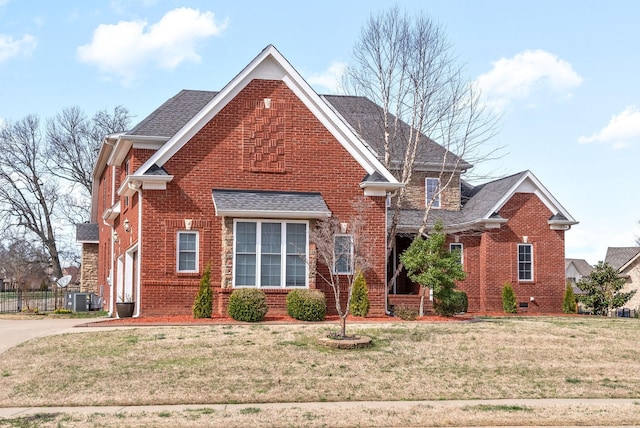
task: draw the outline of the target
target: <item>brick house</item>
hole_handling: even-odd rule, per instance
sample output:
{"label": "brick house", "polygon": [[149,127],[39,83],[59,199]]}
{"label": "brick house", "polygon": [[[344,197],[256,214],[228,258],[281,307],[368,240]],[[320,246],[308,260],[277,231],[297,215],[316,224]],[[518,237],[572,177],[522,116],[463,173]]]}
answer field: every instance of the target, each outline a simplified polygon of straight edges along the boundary
{"label": "brick house", "polygon": [[[270,311],[285,313],[285,296],[293,287],[318,288],[327,294],[329,311],[333,306],[330,290],[318,277],[313,248],[308,235],[316,220],[332,216],[346,222],[355,214],[352,202],[359,199],[366,205],[365,232],[373,250],[366,277],[373,314],[384,314],[396,300],[415,301],[415,286],[402,277],[387,291],[388,271],[392,269],[398,254],[386,255],[389,199],[403,186],[378,158],[380,137],[374,115],[380,108],[363,97],[318,95],[272,45],[266,48],[219,92],[185,90],[172,97],[127,133],[106,136],[95,165],[92,198],[92,222],[83,235],[98,236],[97,281],[106,309],[114,313],[117,296],[130,296],[136,303],[135,315],[190,314],[204,266],[211,264],[211,280],[214,291],[214,313],[224,314],[230,293],[237,287],[261,287],[266,293]],[[429,157],[419,160],[418,172],[407,186],[408,199],[401,213],[397,241],[400,251],[420,225],[426,199],[436,196],[440,202],[430,218],[443,218],[453,248],[461,249],[468,278],[459,285],[469,293],[470,311],[498,310],[503,282],[511,281],[522,304],[535,311],[560,312],[564,287],[564,233],[575,221],[529,171],[474,187],[461,180],[459,175],[471,166],[462,161],[449,171],[455,184],[439,191],[440,169],[444,149],[427,138]]]}

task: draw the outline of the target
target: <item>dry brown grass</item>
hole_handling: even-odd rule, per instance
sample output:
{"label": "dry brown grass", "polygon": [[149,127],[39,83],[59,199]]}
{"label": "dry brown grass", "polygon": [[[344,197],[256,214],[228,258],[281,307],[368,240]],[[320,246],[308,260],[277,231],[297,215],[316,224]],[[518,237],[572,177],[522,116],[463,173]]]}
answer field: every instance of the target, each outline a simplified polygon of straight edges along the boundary
{"label": "dry brown grass", "polygon": [[[531,398],[640,398],[640,359],[636,356],[640,322],[636,320],[567,317],[494,318],[474,323],[414,323],[349,325],[349,331],[374,337],[373,348],[347,351],[323,348],[315,340],[336,327],[323,324],[160,327],[56,336],[30,341],[3,354],[0,363],[0,406],[59,406],[337,401],[428,400]],[[569,404],[558,413],[558,409],[459,408],[456,412],[425,408],[366,410],[361,411],[371,422],[362,425],[419,426],[448,425],[470,425],[470,421],[493,419],[544,421],[576,415],[576,426],[584,414],[598,414],[609,420],[608,409],[575,410]],[[242,426],[250,418],[259,425],[279,426],[276,421],[261,423],[273,410],[261,409],[255,412],[218,412],[198,414],[198,418],[224,417],[225,426]],[[325,414],[289,408],[286,425],[343,426],[325,418],[341,409]],[[168,425],[186,424],[193,413],[183,412],[170,416],[147,415],[147,425],[160,426],[166,418]],[[640,420],[640,404],[616,412],[636,422]],[[135,426],[137,416],[129,415],[126,425]],[[584,418],[589,424],[596,420],[594,415]]]}

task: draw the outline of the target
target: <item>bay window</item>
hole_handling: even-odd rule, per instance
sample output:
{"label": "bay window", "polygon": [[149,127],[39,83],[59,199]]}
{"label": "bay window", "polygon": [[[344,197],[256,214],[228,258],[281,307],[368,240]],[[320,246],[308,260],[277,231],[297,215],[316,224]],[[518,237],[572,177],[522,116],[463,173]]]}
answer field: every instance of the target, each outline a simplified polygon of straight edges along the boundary
{"label": "bay window", "polygon": [[308,285],[307,272],[308,223],[303,221],[251,220],[235,220],[234,225],[234,287],[271,287],[275,288],[294,287],[304,287]]}

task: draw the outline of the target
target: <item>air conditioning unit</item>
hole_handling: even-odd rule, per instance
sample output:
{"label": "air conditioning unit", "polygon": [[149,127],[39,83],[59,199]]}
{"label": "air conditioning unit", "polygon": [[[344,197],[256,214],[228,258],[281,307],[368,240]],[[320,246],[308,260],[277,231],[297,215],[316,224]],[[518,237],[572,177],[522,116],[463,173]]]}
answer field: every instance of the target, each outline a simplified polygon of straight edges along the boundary
{"label": "air conditioning unit", "polygon": [[70,293],[66,293],[65,300],[65,308],[70,310],[73,312],[86,312],[90,310],[92,298],[93,293],[79,292],[72,292]]}

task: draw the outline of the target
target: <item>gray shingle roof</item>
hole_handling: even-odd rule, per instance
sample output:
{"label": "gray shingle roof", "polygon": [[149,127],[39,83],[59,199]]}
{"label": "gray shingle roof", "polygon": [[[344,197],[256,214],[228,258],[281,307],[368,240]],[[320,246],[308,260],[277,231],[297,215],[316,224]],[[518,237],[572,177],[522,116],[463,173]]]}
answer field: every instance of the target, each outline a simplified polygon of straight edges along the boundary
{"label": "gray shingle roof", "polygon": [[172,137],[177,132],[209,102],[214,98],[217,92],[207,91],[183,90],[168,100],[133,128],[127,135],[168,137]]}
{"label": "gray shingle roof", "polygon": [[82,243],[99,243],[99,229],[97,223],[81,223],[75,225],[76,229],[76,241]]}
{"label": "gray shingle roof", "polygon": [[589,275],[593,271],[593,267],[585,259],[581,259],[565,258],[565,270],[572,263],[580,275],[584,277]]}
{"label": "gray shingle roof", "polygon": [[[181,128],[215,97],[219,92],[191,90],[182,90],[163,104],[133,128],[127,135],[164,137],[169,138],[176,134]],[[326,95],[322,97],[350,126],[360,137],[373,153],[380,158],[384,152],[384,144],[381,120],[382,109],[367,98],[354,96],[345,96]],[[419,152],[418,162],[430,162],[439,167],[442,159],[446,152],[444,148],[430,139],[423,136],[423,143],[426,150]],[[392,149],[398,159],[402,159],[399,149],[402,139],[406,139],[410,129],[408,125],[402,122],[399,131],[399,136],[396,143]],[[457,158],[449,152],[448,156],[448,164],[452,165]],[[472,166],[462,160],[459,168],[466,169]]]}
{"label": "gray shingle roof", "polygon": [[[382,108],[367,98],[358,96],[325,95],[321,96],[336,110],[373,150],[379,158],[383,157],[384,151],[383,112]],[[439,169],[446,154],[447,160],[447,165],[453,166],[459,158],[451,153],[447,154],[445,148],[423,135],[421,141],[423,149],[417,153],[416,162],[426,164],[431,164]],[[409,125],[400,121],[397,138],[393,139],[391,146],[392,160],[400,163],[404,158],[404,153],[402,149],[405,145],[411,129]],[[459,169],[469,169],[471,165],[462,160],[459,165]]]}
{"label": "gray shingle roof", "polygon": [[635,257],[640,253],[640,247],[608,247],[606,255],[605,262],[610,264],[614,269],[619,270],[628,262]]}
{"label": "gray shingle roof", "polygon": [[[488,216],[493,219],[501,219],[501,217],[494,213],[489,212],[528,171],[524,171],[519,173],[476,186],[463,182],[461,187],[462,193],[462,201],[463,205],[460,211],[432,209],[429,214],[428,225],[433,225],[437,219],[442,220],[445,225],[452,227],[469,223],[479,220]],[[424,214],[424,210],[402,210],[400,216],[399,229],[416,229],[421,225]],[[389,216],[393,215],[393,211],[389,211]]]}
{"label": "gray shingle roof", "polygon": [[273,217],[280,217],[285,216],[303,218],[318,218],[330,216],[331,213],[320,193],[310,192],[286,192],[228,189],[214,189],[212,194],[217,215],[239,215]]}

